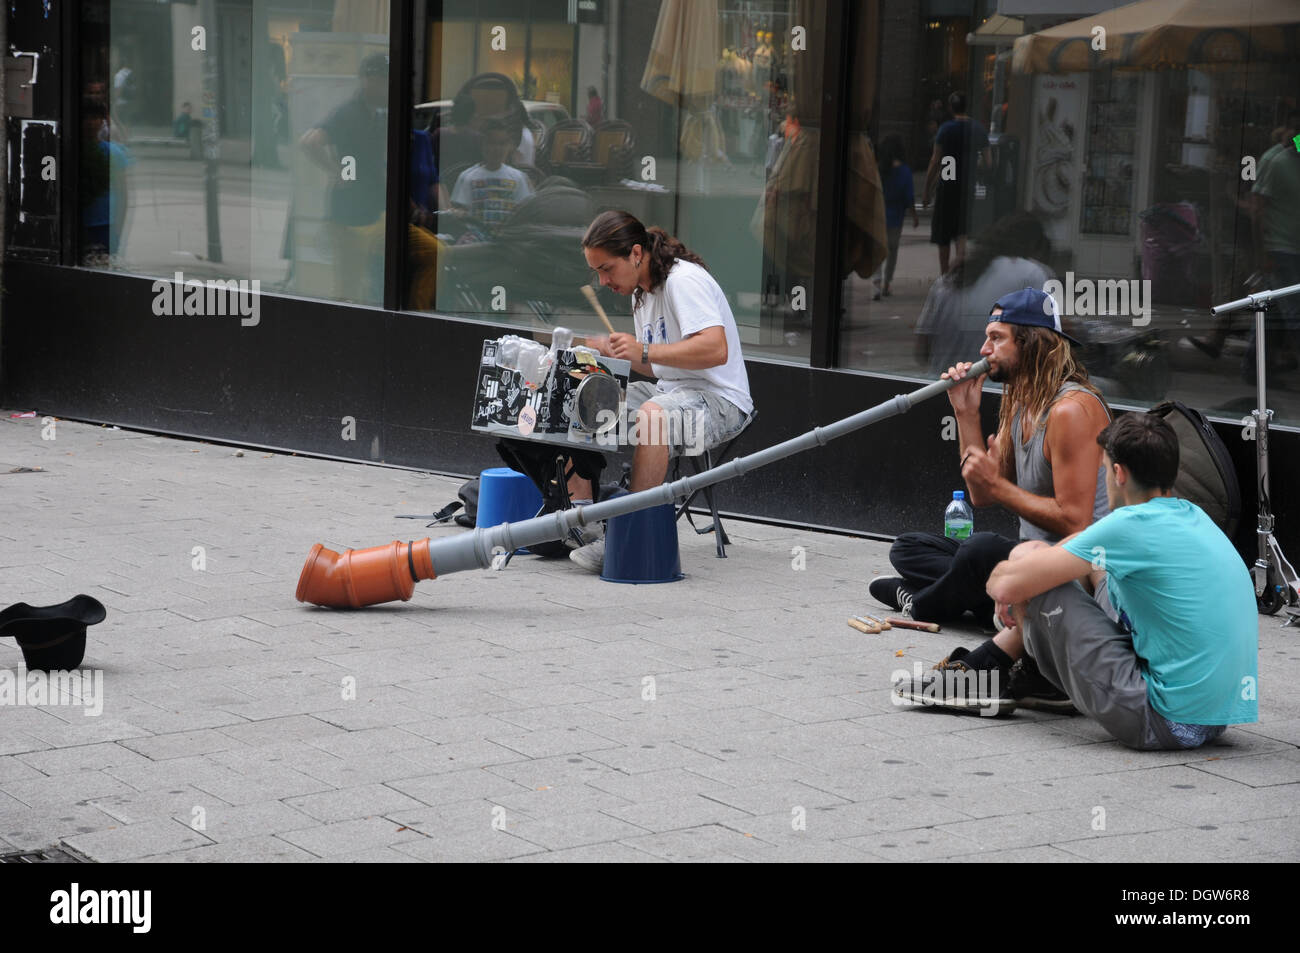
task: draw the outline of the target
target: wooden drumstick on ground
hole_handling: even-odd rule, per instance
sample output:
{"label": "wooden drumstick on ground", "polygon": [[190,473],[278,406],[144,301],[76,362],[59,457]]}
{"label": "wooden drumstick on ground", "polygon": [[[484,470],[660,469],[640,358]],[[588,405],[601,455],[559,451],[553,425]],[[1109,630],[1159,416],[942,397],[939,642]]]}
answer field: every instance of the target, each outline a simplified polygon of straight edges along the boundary
{"label": "wooden drumstick on ground", "polygon": [[940,625],[935,623],[922,622],[910,619],[892,616],[887,618],[887,622],[896,627],[932,632],[940,632]]}
{"label": "wooden drumstick on ground", "polygon": [[582,285],[581,290],[611,335],[616,332],[615,331],[603,308],[599,302],[595,290],[589,285]]}

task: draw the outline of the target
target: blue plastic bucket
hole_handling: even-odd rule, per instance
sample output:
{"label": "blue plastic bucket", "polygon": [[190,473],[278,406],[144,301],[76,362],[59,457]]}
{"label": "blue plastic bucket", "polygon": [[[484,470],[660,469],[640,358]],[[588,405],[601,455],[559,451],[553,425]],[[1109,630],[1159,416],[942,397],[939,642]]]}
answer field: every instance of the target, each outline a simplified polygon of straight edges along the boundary
{"label": "blue plastic bucket", "polygon": [[[529,477],[510,468],[500,467],[481,471],[476,526],[488,528],[507,522],[517,522],[535,517],[544,502],[541,493]],[[528,551],[520,548],[517,552],[523,553]]]}
{"label": "blue plastic bucket", "polygon": [[606,525],[604,564],[601,579],[608,582],[635,584],[667,583],[684,579],[680,565],[675,506],[670,503],[611,518]]}

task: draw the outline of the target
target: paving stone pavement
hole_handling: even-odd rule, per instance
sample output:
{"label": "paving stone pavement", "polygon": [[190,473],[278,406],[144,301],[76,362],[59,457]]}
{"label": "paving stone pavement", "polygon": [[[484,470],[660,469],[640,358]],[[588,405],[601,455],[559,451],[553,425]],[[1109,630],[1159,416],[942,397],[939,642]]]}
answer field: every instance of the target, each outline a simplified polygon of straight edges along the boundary
{"label": "paving stone pavement", "polygon": [[[982,639],[977,629],[863,635],[844,624],[850,614],[871,610],[865,581],[888,569],[887,544],[729,520],[729,559],[715,559],[712,538],[680,534],[684,582],[653,586],[608,585],[565,561],[518,556],[504,572],[470,571],[419,584],[412,601],[347,613],[300,605],[292,595],[310,545],[366,547],[426,533],[397,512],[430,512],[454,497],[458,479],[194,442],[61,421],[48,441],[41,420],[0,417],[0,603],[52,604],[84,591],[106,604],[108,620],[90,630],[85,666],[103,672],[102,714],[90,718],[81,704],[0,706],[0,851],[67,845],[99,861],[947,861],[1297,861],[1300,850],[1300,692],[1289,678],[1300,655],[1300,631],[1260,618],[1260,721],[1195,752],[1139,753],[1123,748],[1086,720],[1021,712],[1001,720],[899,709],[890,702],[889,675]],[[15,644],[0,639],[0,669],[23,665]]]}

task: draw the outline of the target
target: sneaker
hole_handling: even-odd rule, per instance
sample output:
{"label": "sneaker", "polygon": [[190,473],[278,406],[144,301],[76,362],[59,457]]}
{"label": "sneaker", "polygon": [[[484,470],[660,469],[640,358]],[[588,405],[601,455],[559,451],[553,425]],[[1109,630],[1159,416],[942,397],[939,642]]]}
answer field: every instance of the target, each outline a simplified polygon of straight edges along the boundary
{"label": "sneaker", "polygon": [[894,683],[893,694],[907,705],[935,708],[949,712],[982,715],[989,717],[1009,715],[1018,707],[996,670],[972,669],[963,660],[970,652],[960,646],[919,678],[907,677]]}
{"label": "sneaker", "polygon": [[1043,676],[1033,659],[1026,655],[1016,662],[1010,671],[1008,693],[1019,707],[1034,710],[1074,716],[1078,711],[1065,693]]}
{"label": "sneaker", "polygon": [[605,537],[601,537],[569,553],[569,558],[584,570],[597,574],[602,573],[605,550]]}
{"label": "sneaker", "polygon": [[912,607],[913,593],[899,577],[878,577],[869,582],[869,593],[873,599],[908,618],[912,617]]}

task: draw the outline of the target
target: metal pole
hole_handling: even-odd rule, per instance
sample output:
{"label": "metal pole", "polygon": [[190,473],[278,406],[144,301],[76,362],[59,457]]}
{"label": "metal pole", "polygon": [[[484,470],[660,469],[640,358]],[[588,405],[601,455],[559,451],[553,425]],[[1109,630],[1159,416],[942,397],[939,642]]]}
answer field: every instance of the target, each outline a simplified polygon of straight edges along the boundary
{"label": "metal pole", "polygon": [[1267,409],[1266,378],[1265,316],[1268,302],[1260,302],[1255,313],[1255,344],[1257,391],[1257,406],[1254,412],[1257,457],[1258,501],[1257,535],[1258,557],[1254,567],[1255,587],[1257,596],[1263,596],[1269,583],[1270,550],[1269,543],[1274,526],[1274,518],[1271,511],[1269,476],[1268,430],[1271,411]]}
{"label": "metal pole", "polygon": [[1260,305],[1267,304],[1276,299],[1300,293],[1300,283],[1278,289],[1266,291],[1250,295],[1244,298],[1210,308],[1211,314],[1216,316],[1246,309],[1259,310]]}
{"label": "metal pole", "polygon": [[1278,549],[1277,556],[1280,564],[1275,565],[1273,548],[1275,544],[1272,535],[1275,523],[1271,508],[1269,477],[1268,431],[1271,412],[1267,407],[1266,375],[1265,313],[1274,300],[1300,293],[1300,283],[1278,289],[1260,292],[1210,309],[1213,315],[1221,315],[1248,308],[1255,311],[1255,343],[1257,406],[1254,411],[1257,469],[1257,533],[1258,557],[1252,569],[1257,598],[1263,599],[1271,584],[1270,576],[1275,573],[1291,586],[1293,578],[1286,575],[1283,565],[1289,570],[1289,565]]}
{"label": "metal pole", "polygon": [[[696,491],[815,447],[889,417],[904,413],[915,405],[950,389],[957,381],[939,380],[911,393],[902,395],[824,427],[817,428],[778,444],[675,482],[587,506],[582,506],[515,523],[507,523],[429,542],[428,549],[436,576],[474,568],[489,568],[495,552],[510,552],[543,542],[565,539],[571,529],[639,510],[685,498]],[[970,368],[967,378],[975,378],[989,371],[988,361],[982,358]]]}

